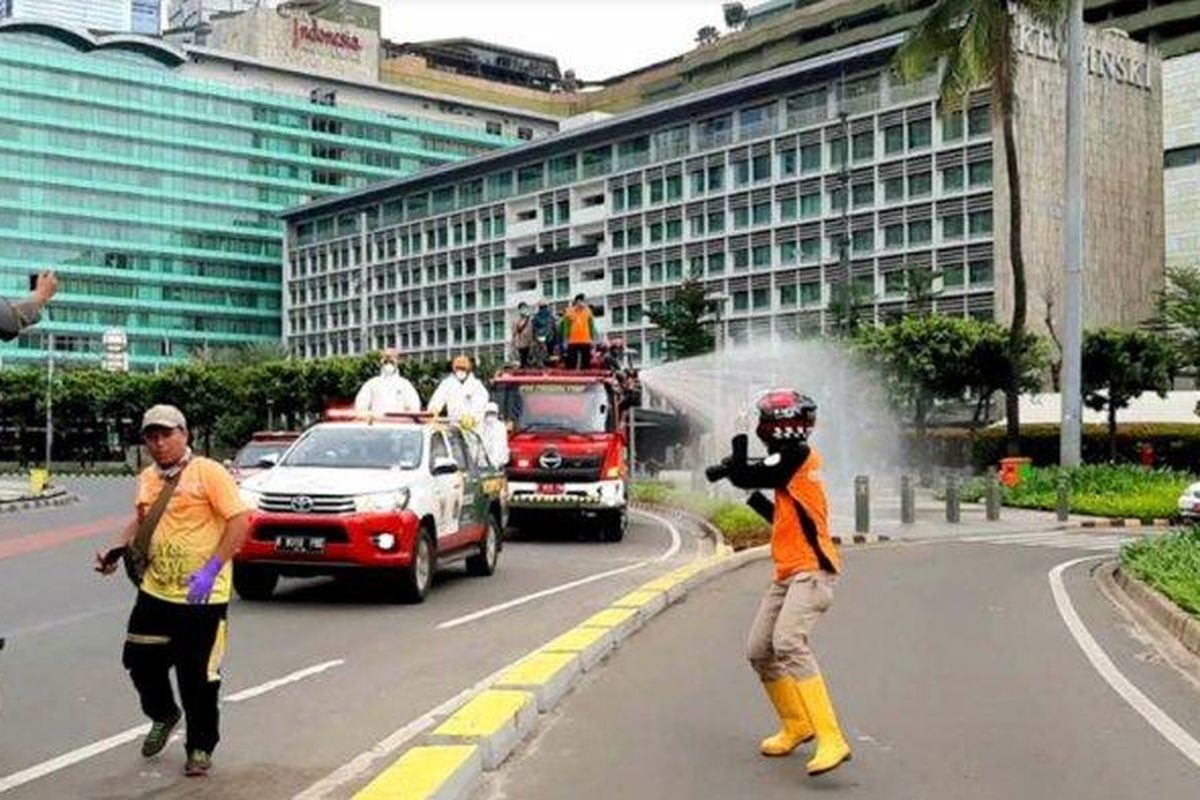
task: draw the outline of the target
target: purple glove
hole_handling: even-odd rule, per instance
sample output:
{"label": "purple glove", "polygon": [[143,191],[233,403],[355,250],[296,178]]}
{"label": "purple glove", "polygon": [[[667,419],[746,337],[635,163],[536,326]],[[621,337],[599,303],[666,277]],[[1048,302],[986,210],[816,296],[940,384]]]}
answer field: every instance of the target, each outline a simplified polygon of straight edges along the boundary
{"label": "purple glove", "polygon": [[203,567],[188,578],[188,588],[187,601],[191,604],[203,604],[207,601],[213,590],[214,584],[222,567],[222,563],[219,557],[213,556]]}

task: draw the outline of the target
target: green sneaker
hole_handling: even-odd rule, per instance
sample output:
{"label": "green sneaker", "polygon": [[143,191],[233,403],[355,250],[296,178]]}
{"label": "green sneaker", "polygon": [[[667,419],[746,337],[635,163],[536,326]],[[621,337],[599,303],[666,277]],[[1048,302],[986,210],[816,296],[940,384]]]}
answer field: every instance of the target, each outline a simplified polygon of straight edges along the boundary
{"label": "green sneaker", "polygon": [[150,730],[143,742],[141,751],[144,758],[149,758],[161,752],[168,742],[171,733],[182,717],[178,711],[174,716],[166,720],[153,722]]}
{"label": "green sneaker", "polygon": [[185,776],[190,777],[201,777],[207,775],[212,765],[211,755],[205,751],[197,750],[193,750],[188,752],[187,758],[184,769]]}

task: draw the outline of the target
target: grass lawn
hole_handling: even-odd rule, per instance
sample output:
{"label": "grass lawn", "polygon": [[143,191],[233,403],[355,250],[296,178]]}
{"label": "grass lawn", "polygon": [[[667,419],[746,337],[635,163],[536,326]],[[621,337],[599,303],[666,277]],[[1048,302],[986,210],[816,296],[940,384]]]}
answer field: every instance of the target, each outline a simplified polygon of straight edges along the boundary
{"label": "grass lawn", "polygon": [[1157,589],[1186,611],[1200,618],[1200,528],[1192,528],[1166,535],[1141,539],[1129,544],[1122,550],[1121,559],[1123,569]]}

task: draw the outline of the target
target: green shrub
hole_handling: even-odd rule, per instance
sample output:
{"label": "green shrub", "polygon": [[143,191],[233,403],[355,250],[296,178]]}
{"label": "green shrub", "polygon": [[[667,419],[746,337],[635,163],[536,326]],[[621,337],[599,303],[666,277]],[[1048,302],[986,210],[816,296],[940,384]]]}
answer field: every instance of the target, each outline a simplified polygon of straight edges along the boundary
{"label": "green shrub", "polygon": [[633,501],[651,504],[667,504],[675,490],[674,485],[666,482],[652,481],[639,481],[632,484],[630,488],[630,496]]}
{"label": "green shrub", "polygon": [[[1145,442],[1153,446],[1156,466],[1196,473],[1200,472],[1200,424],[1119,424],[1117,434],[1118,462],[1138,463],[1140,446]],[[974,467],[979,470],[996,465],[1006,454],[1005,431],[1001,428],[987,428],[970,435],[965,431],[936,431],[932,438],[931,450],[939,461],[935,462]],[[1035,466],[1049,466],[1057,463],[1059,458],[1059,425],[1055,424],[1022,425],[1019,447],[1021,455],[1031,458]],[[1104,463],[1108,461],[1107,426],[1090,424],[1083,426],[1082,455],[1084,463]]]}
{"label": "green shrub", "polygon": [[736,550],[765,543],[770,539],[771,525],[746,505],[733,502],[725,502],[716,506],[708,517],[709,521],[720,530],[725,537],[728,544]]}
{"label": "green shrub", "polygon": [[1200,616],[1200,528],[1187,530],[1161,536],[1143,538],[1126,545],[1121,554],[1122,565],[1129,573],[1153,586],[1182,608],[1193,615]]}

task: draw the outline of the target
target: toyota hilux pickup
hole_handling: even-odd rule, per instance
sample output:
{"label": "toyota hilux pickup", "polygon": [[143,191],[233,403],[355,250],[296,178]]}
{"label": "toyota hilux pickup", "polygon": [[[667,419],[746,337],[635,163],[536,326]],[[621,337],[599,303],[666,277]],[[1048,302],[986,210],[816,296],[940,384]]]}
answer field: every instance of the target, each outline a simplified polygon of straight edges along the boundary
{"label": "toyota hilux pickup", "polygon": [[505,523],[504,473],[490,462],[478,434],[422,415],[408,414],[362,419],[351,415],[320,423],[305,431],[268,470],[242,482],[241,492],[251,511],[247,541],[235,558],[233,583],[238,595],[245,599],[268,599],[282,576],[346,575],[361,572],[379,579],[396,594],[411,602],[422,602],[439,567],[462,560],[470,574],[488,576],[495,571]]}

